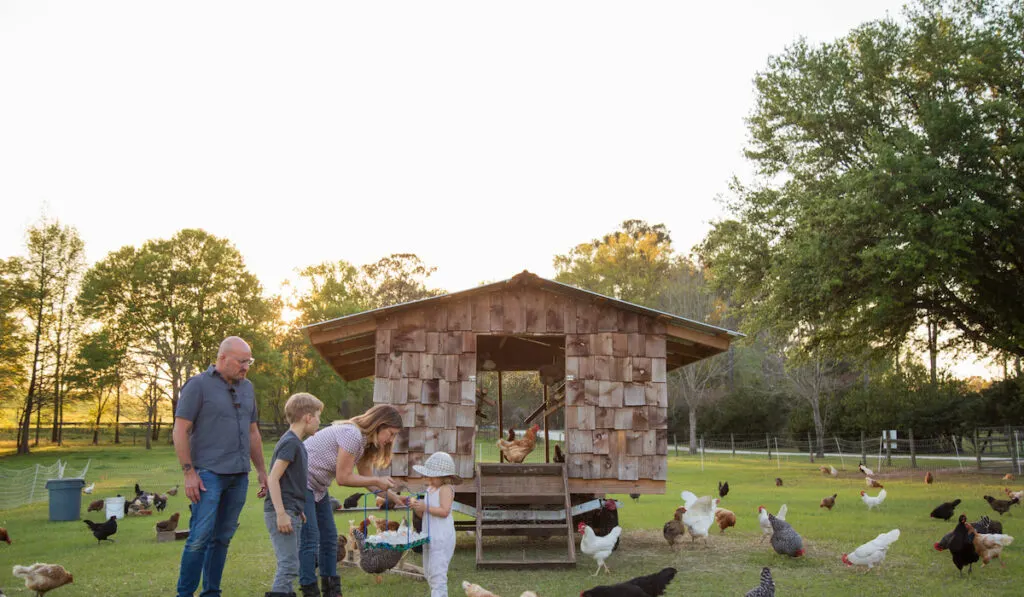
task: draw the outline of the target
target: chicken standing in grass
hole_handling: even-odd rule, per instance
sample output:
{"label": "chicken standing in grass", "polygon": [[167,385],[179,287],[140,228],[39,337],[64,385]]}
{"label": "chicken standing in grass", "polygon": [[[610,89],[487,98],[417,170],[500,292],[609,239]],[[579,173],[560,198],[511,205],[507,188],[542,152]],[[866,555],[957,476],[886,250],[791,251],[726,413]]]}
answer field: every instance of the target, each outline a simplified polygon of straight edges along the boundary
{"label": "chicken standing in grass", "polygon": [[877,496],[874,497],[867,495],[866,491],[861,491],[860,494],[862,500],[868,508],[870,510],[881,505],[884,501],[886,497],[886,490],[882,489]]}
{"label": "chicken standing in grass", "polygon": [[774,597],[775,593],[775,587],[771,573],[770,568],[763,567],[760,576],[760,584],[746,593],[744,597]]}
{"label": "chicken standing in grass", "polygon": [[1011,506],[1020,502],[1019,498],[1014,498],[1010,500],[1000,500],[988,495],[982,497],[987,501],[994,511],[998,512],[1001,515],[1008,512]]}
{"label": "chicken standing in grass", "polygon": [[87,519],[82,521],[91,529],[92,533],[99,543],[104,540],[112,541],[114,540],[108,538],[117,532],[117,519],[115,516],[111,516],[108,520],[101,523],[96,523]]}
{"label": "chicken standing in grass", "polygon": [[880,564],[884,561],[889,547],[900,537],[900,529],[895,529],[889,532],[880,534],[874,539],[860,546],[851,553],[842,555],[841,561],[848,566],[861,565],[866,566],[869,571],[875,566]]}
{"label": "chicken standing in grass", "polygon": [[172,488],[167,490],[166,494],[170,496],[176,496],[178,492],[178,485],[176,485]]}
{"label": "chicken standing in grass", "polygon": [[933,483],[934,479],[934,478],[931,472],[929,471],[928,473],[927,471],[924,480],[924,482],[929,485]]}
{"label": "chicken standing in grass", "polygon": [[865,482],[866,486],[870,488],[884,488],[884,485],[874,479],[870,477],[866,477]]}
{"label": "chicken standing in grass", "polygon": [[6,528],[0,527],[0,541],[7,543],[9,545],[13,543]]}
{"label": "chicken standing in grass", "polygon": [[773,532],[771,539],[771,543],[774,550],[781,555],[787,555],[791,557],[801,557],[804,553],[802,537],[798,534],[788,522],[781,520],[770,514],[767,515],[772,526]]}
{"label": "chicken standing in grass", "polygon": [[667,522],[663,526],[663,535],[670,547],[674,547],[678,539],[685,535],[686,529],[682,522],[682,517],[686,507],[678,507],[675,512],[673,519]]}
{"label": "chicken standing in grass", "polygon": [[83,488],[83,493],[86,494],[92,494],[94,490],[95,486],[95,482],[88,486]]}
{"label": "chicken standing in grass", "polygon": [[957,527],[953,531],[948,547],[952,557],[952,561],[959,571],[961,576],[963,575],[962,568],[967,565],[969,569],[968,575],[973,571],[973,563],[979,561],[979,556],[974,546],[971,534],[967,529],[966,516],[960,515]]}
{"label": "chicken standing in grass", "polygon": [[832,496],[828,497],[822,499],[819,508],[826,508],[830,511],[834,507],[837,494],[833,494]]}
{"label": "chicken standing in grass", "polygon": [[462,583],[462,587],[465,593],[466,597],[499,597],[499,596],[491,592],[476,584],[464,580]]}
{"label": "chicken standing in grass", "polygon": [[873,471],[862,464],[859,464],[858,467],[859,471],[869,477],[874,475]]}
{"label": "chicken standing in grass", "polygon": [[736,517],[733,512],[723,508],[716,508],[714,514],[715,524],[717,524],[720,529],[720,534],[724,534],[726,528],[733,527],[736,525]]}
{"label": "chicken standing in grass", "polygon": [[[773,534],[773,528],[769,518],[769,514],[766,508],[763,505],[758,507],[758,515],[759,525],[762,531],[762,536],[761,541]],[[788,506],[783,503],[775,517],[779,520],[785,520],[788,510]]]}
{"label": "chicken standing in grass", "polygon": [[729,492],[729,484],[727,481],[723,484],[720,480],[718,483],[719,495],[721,499],[724,499]]}
{"label": "chicken standing in grass", "polygon": [[685,508],[682,521],[689,531],[692,541],[699,537],[703,539],[706,547],[710,528],[715,521],[714,511],[717,506],[718,500],[707,496],[698,497],[690,491],[683,490],[681,494]]}
{"label": "chicken standing in grass", "polygon": [[104,509],[104,502],[103,498],[98,500],[95,500],[90,503],[87,509],[87,512],[100,511]]}
{"label": "chicken standing in grass", "polygon": [[930,517],[947,521],[955,514],[956,507],[961,503],[961,499],[955,499],[954,501],[942,503],[938,506],[930,513]]}
{"label": "chicken standing in grass", "polygon": [[580,551],[594,558],[598,565],[597,569],[592,576],[596,576],[600,571],[602,567],[610,574],[610,571],[605,562],[607,558],[611,555],[622,531],[621,527],[616,526],[609,534],[603,537],[597,536],[592,528],[581,522],[578,526],[578,530],[582,535],[580,546]]}
{"label": "chicken standing in grass", "polygon": [[35,592],[37,597],[42,597],[45,593],[73,582],[73,576],[63,566],[56,564],[36,563],[30,566],[23,566],[15,565],[12,572],[15,577],[23,578],[27,589]]}
{"label": "chicken standing in grass", "polygon": [[777,477],[775,480],[775,485],[778,487],[782,487],[783,485],[783,480],[781,477]]}
{"label": "chicken standing in grass", "polygon": [[973,526],[969,523],[965,525],[969,534],[973,536],[973,545],[982,562],[983,567],[987,565],[992,559],[1000,558],[1000,563],[1002,567],[1006,567],[1000,556],[1004,547],[1008,546],[1015,540],[1012,536],[1004,534],[984,534],[977,532]]}

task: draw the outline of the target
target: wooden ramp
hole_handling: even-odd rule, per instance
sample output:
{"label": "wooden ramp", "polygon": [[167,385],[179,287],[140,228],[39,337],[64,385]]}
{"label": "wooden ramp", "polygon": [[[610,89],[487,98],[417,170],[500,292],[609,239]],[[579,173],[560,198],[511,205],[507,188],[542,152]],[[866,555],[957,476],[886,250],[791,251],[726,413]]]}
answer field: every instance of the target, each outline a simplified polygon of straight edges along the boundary
{"label": "wooden ramp", "polygon": [[[476,553],[476,565],[477,569],[520,568],[557,568],[576,567],[575,541],[566,468],[564,464],[492,464],[478,463],[476,467],[476,519],[475,523]],[[484,558],[484,537],[497,535],[517,535],[539,537],[563,537],[567,543],[564,556],[547,555],[539,559]]]}

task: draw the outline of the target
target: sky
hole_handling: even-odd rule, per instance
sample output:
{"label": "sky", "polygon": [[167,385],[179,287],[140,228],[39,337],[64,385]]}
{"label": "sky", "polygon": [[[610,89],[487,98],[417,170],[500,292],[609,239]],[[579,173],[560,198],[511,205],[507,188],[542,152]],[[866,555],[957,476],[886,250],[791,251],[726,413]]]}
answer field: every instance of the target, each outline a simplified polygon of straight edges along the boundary
{"label": "sky", "polygon": [[527,270],[550,278],[553,256],[618,228],[628,218],[667,225],[677,249],[687,253],[724,214],[720,201],[733,175],[749,180],[744,119],[754,107],[753,77],[799,36],[816,43],[834,40],[865,21],[900,15],[901,1],[731,0],[697,4],[677,1],[434,1],[348,2],[0,0],[0,258],[23,253],[25,229],[46,215],[79,229],[90,263],[114,250],[195,226],[232,241],[271,294],[300,267],[341,258],[360,266],[392,253],[411,252],[438,269],[430,282],[452,292]]}

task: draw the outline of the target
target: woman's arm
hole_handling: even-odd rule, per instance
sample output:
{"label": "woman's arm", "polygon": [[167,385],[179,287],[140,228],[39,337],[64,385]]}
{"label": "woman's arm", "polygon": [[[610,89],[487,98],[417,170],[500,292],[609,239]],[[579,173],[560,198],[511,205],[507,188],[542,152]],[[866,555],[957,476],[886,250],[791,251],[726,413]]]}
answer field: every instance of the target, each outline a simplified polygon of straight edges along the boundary
{"label": "woman's arm", "polygon": [[383,477],[370,475],[369,465],[360,465],[356,471],[355,456],[343,448],[339,448],[336,464],[336,481],[340,486],[353,487],[376,488],[383,490],[387,490],[395,486],[393,479],[387,475]]}

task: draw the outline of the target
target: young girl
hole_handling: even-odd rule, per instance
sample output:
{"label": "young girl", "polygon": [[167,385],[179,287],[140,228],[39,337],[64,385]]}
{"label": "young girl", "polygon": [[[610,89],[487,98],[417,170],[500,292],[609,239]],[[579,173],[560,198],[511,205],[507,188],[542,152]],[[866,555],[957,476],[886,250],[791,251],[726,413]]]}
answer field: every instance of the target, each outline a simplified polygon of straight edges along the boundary
{"label": "young girl", "polygon": [[456,540],[453,515],[451,511],[455,493],[453,485],[461,482],[455,471],[454,462],[450,455],[444,452],[436,452],[428,458],[423,465],[414,465],[413,469],[428,479],[429,485],[423,500],[412,500],[411,507],[420,517],[424,518],[423,527],[429,533],[429,542],[425,545],[423,554],[424,572],[431,590],[430,597],[447,597],[447,574],[449,564],[454,554]]}

